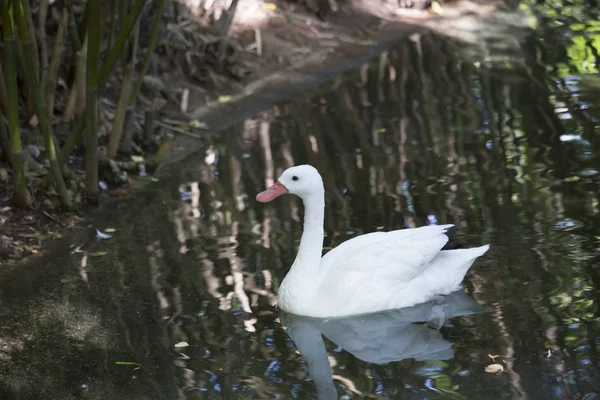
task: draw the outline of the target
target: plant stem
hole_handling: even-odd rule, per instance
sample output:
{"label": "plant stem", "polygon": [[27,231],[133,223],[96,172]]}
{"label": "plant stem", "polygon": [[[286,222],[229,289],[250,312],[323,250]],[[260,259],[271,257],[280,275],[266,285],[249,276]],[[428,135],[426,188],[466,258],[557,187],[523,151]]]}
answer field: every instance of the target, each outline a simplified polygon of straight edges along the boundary
{"label": "plant stem", "polygon": [[0,111],[7,113],[8,111],[8,105],[7,90],[4,79],[4,74],[3,72],[2,63],[0,63]]}
{"label": "plant stem", "polygon": [[110,21],[108,29],[109,30],[109,34],[107,42],[107,48],[109,49],[112,47],[114,34],[115,33],[116,25],[115,25],[117,14],[117,5],[115,1],[116,0],[109,0],[110,14]]}
{"label": "plant stem", "polygon": [[3,38],[4,38],[4,77],[7,88],[7,94],[9,105],[7,110],[8,114],[11,154],[10,155],[14,180],[14,184],[13,203],[20,208],[26,208],[30,206],[30,201],[26,186],[19,125],[18,96],[16,65],[16,40],[14,28],[12,4],[12,0],[5,0],[2,4]]}
{"label": "plant stem", "polygon": [[149,67],[150,61],[156,45],[160,24],[162,19],[162,15],[165,3],[165,0],[158,0],[158,5],[155,18],[153,24],[149,43],[147,51],[144,57],[144,61],[141,69],[139,73],[133,90],[130,96],[129,101],[129,105],[132,106],[134,105],[138,94],[143,82],[143,79],[146,74]]}
{"label": "plant stem", "polygon": [[[86,143],[86,162],[87,196],[89,201],[94,203],[98,201],[99,192],[98,189],[98,167],[97,138],[98,122],[97,118],[99,71],[98,66],[99,62],[100,42],[100,24],[98,18],[90,18],[88,26],[88,51],[86,80],[87,84],[86,105],[87,128]],[[88,0],[87,7],[90,15],[99,16],[101,11],[101,0]]]}
{"label": "plant stem", "polygon": [[[4,115],[0,111],[0,151],[1,149],[5,160],[6,161],[12,164],[11,159],[11,152],[12,154],[9,135],[4,121],[5,121]],[[3,75],[0,75],[0,80],[4,80]]]}
{"label": "plant stem", "polygon": [[72,208],[72,202],[68,192],[57,160],[56,149],[54,144],[52,128],[46,111],[41,89],[40,84],[35,74],[34,65],[29,34],[21,2],[29,0],[13,0],[15,19],[17,25],[19,37],[22,43],[24,60],[23,67],[25,71],[27,85],[32,93],[37,116],[40,124],[40,129],[44,138],[52,175],[56,184],[63,206],[69,209]]}
{"label": "plant stem", "polygon": [[40,87],[45,87],[48,68],[48,49],[46,39],[46,24],[48,9],[48,0],[41,0],[38,15],[38,37],[40,49],[40,60],[38,65],[40,70],[38,74],[39,77]]}
{"label": "plant stem", "polygon": [[134,29],[133,36],[130,42],[127,57],[127,63],[125,67],[119,100],[114,122],[109,141],[108,150],[108,157],[112,159],[116,158],[117,153],[123,130],[125,119],[129,105],[129,100],[132,86],[131,84],[132,76],[135,67],[139,33],[139,18]]}
{"label": "plant stem", "polygon": [[[101,92],[111,73],[118,58],[127,42],[128,38],[136,23],[147,0],[136,0],[132,7],[130,14],[125,23],[124,29],[120,29],[119,33],[112,48],[108,51],[99,73],[97,89]],[[98,23],[97,18],[94,23]],[[94,15],[99,15],[99,12]]]}
{"label": "plant stem", "polygon": [[[86,78],[86,55],[87,41],[86,41],[83,48],[76,53],[75,58],[75,78],[70,91],[68,101],[63,114],[62,122],[66,123],[72,120],[74,115],[81,116],[85,109],[86,89],[85,76]],[[62,165],[60,154],[59,156],[59,161]],[[62,149],[60,153],[62,155]]]}
{"label": "plant stem", "polygon": [[75,121],[76,123],[60,151],[58,156],[59,164],[62,168],[68,156],[71,152],[76,143],[79,141],[85,129],[87,115],[83,115]]}
{"label": "plant stem", "polygon": [[[24,1],[22,2],[25,15],[27,22],[28,30],[35,38],[35,28],[34,24],[30,5],[29,1]],[[36,75],[39,80],[40,68],[40,59],[38,45],[37,40],[31,40],[34,62]]]}
{"label": "plant stem", "polygon": [[[56,36],[50,65],[47,78],[47,84],[45,88],[45,99],[46,109],[49,114],[49,118],[52,118],[54,107],[54,98],[58,77],[59,69],[61,62],[61,58],[64,48],[65,38],[65,34],[68,27],[70,1],[64,0],[63,5],[60,23]],[[23,1],[27,2],[28,0]]]}
{"label": "plant stem", "polygon": [[[82,46],[82,41],[79,36],[77,22],[72,8],[70,8],[69,13],[69,33],[74,51],[79,51]],[[87,34],[87,29],[86,32]]]}
{"label": "plant stem", "polygon": [[90,1],[86,1],[86,5],[83,13],[81,21],[79,25],[78,33],[79,43],[83,43],[84,40],[87,33],[90,10]]}

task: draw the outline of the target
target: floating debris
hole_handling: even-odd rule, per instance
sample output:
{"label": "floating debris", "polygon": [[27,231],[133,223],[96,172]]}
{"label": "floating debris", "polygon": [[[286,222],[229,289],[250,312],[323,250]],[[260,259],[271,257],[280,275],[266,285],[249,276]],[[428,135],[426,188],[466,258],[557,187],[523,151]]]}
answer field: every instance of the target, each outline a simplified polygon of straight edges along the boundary
{"label": "floating debris", "polygon": [[504,367],[500,364],[491,364],[487,366],[486,365],[485,372],[490,373],[500,373],[504,371]]}
{"label": "floating debris", "polygon": [[112,238],[112,235],[107,234],[102,232],[97,229],[96,228],[97,238],[97,239],[104,240]]}

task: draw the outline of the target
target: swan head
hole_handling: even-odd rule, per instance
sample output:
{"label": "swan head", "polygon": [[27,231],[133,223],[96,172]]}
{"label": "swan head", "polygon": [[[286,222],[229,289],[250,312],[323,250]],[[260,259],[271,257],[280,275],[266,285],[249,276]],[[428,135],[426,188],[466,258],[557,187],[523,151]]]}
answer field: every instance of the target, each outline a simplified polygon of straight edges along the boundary
{"label": "swan head", "polygon": [[309,165],[300,165],[286,169],[279,178],[275,184],[266,190],[260,193],[256,197],[257,201],[262,202],[269,202],[282,195],[288,193],[297,195],[304,200],[314,195],[323,195],[324,189],[322,178],[317,169]]}

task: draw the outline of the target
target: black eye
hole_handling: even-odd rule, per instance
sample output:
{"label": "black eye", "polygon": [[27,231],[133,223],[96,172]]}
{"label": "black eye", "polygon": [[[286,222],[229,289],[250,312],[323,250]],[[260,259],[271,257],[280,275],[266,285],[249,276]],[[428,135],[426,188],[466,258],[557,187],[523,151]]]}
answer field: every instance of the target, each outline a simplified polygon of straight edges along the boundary
{"label": "black eye", "polygon": [[293,181],[297,181],[300,179],[296,176],[293,176],[292,179]]}

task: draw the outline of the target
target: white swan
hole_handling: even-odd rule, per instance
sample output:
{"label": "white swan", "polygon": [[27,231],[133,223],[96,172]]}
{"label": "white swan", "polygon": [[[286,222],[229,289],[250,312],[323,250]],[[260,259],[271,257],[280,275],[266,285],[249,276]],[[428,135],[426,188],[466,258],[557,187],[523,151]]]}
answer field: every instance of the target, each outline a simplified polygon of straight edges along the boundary
{"label": "white swan", "polygon": [[286,193],[295,194],[302,199],[305,209],[304,228],[297,256],[291,268],[279,288],[279,307],[288,313],[317,318],[357,315],[412,306],[427,301],[436,295],[448,294],[456,290],[476,258],[482,255],[489,249],[489,245],[469,249],[441,250],[447,242],[446,230],[454,225],[432,226],[366,234],[350,239],[330,251],[322,257],[324,230],[324,188],[322,179],[318,171],[310,165],[300,165],[286,169],[276,183],[265,191],[255,197],[259,202],[268,202]]}

